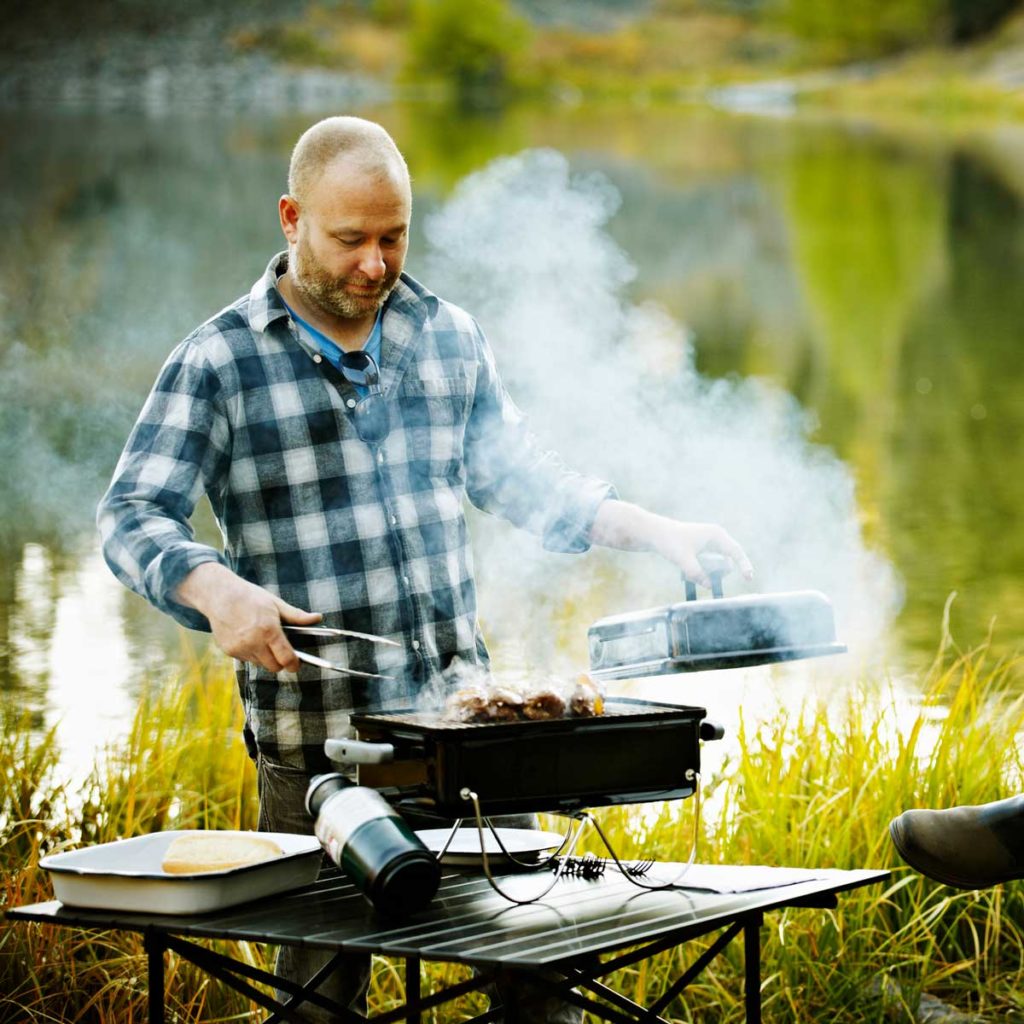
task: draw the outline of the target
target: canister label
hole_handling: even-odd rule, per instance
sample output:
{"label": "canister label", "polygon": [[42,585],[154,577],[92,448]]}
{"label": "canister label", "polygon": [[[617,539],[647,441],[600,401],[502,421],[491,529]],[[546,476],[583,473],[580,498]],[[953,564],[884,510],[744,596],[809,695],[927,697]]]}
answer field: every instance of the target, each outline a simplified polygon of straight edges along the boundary
{"label": "canister label", "polygon": [[340,791],[328,798],[321,808],[315,826],[315,835],[332,860],[340,866],[342,853],[354,832],[367,822],[388,817],[400,818],[397,812],[374,790],[364,787],[351,787]]}

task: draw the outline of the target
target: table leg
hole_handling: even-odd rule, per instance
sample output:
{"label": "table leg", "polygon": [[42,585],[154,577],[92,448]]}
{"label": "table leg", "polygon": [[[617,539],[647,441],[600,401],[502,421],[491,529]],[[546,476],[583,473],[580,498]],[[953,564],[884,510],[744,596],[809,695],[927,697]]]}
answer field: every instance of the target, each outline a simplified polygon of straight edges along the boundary
{"label": "table leg", "polygon": [[420,1024],[421,1016],[421,1004],[422,1000],[420,982],[420,969],[421,961],[419,957],[408,956],[405,963],[405,980],[407,1013],[406,1018],[408,1024]]}
{"label": "table leg", "polygon": [[148,959],[148,998],[149,1024],[164,1024],[164,1000],[165,992],[164,959],[165,945],[162,935],[149,928],[144,935],[144,945]]}
{"label": "table leg", "polygon": [[[519,998],[521,980],[518,984],[513,981],[509,972],[503,969],[499,969],[498,980],[494,990],[490,995],[492,1011],[493,1013],[495,1002],[500,998],[501,1010],[501,1015],[498,1019],[504,1024],[521,1024],[523,1008]],[[522,973],[519,978],[526,977]]]}
{"label": "table leg", "polygon": [[745,917],[744,924],[745,993],[745,1019],[748,1024],[761,1024],[760,965],[760,930],[764,916],[759,912]]}

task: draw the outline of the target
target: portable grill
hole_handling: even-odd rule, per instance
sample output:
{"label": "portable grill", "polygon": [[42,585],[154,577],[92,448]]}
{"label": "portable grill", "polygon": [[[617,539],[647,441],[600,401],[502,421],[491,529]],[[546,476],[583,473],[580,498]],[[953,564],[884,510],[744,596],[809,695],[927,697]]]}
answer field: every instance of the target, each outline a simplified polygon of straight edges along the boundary
{"label": "portable grill", "polygon": [[394,802],[411,801],[444,817],[461,818],[474,812],[466,791],[476,792],[482,813],[491,815],[545,811],[571,813],[582,808],[683,798],[693,795],[700,766],[699,740],[721,738],[722,728],[706,720],[705,709],[620,698],[608,698],[603,715],[532,721],[461,723],[447,721],[438,715],[409,710],[352,714],[357,740],[328,739],[324,750],[333,761],[357,766],[358,784],[377,789]]}

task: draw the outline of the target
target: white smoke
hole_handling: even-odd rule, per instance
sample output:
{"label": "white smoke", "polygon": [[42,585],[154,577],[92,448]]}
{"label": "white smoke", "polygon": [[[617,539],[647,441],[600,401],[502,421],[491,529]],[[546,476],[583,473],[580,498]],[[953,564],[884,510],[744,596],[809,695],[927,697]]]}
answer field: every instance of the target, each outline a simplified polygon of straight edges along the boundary
{"label": "white smoke", "polygon": [[[815,424],[792,397],[762,380],[705,380],[694,370],[689,332],[658,307],[632,303],[624,294],[636,271],[605,228],[620,203],[617,191],[602,175],[572,173],[564,156],[541,149],[498,160],[462,181],[446,204],[426,221],[430,285],[477,316],[494,349],[506,384],[545,444],[557,449],[573,467],[614,482],[623,498],[679,519],[719,522],[746,548],[758,573],[751,587],[734,574],[726,583],[726,592],[818,589],[834,603],[840,639],[863,657],[878,650],[900,602],[900,587],[889,563],[864,545],[851,472],[834,454],[808,440]],[[554,655],[559,626],[570,633],[569,649],[578,664],[588,623],[598,616],[682,600],[679,574],[653,555],[571,557],[547,554],[536,541],[511,529],[475,522],[481,616],[490,639],[524,649],[524,657]]]}

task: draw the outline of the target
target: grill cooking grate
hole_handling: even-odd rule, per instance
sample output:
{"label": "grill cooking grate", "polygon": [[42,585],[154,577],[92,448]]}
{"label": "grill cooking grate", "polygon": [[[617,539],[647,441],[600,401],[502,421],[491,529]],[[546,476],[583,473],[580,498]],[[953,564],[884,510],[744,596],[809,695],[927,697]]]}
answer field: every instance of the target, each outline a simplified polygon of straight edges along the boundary
{"label": "grill cooking grate", "polygon": [[517,719],[510,721],[462,722],[445,718],[438,712],[420,712],[408,711],[365,713],[353,715],[353,723],[388,727],[400,726],[428,730],[469,730],[490,729],[495,727],[542,726],[554,723],[573,724],[599,723],[611,719],[623,719],[674,716],[693,710],[683,706],[669,706],[639,702],[620,702],[609,698],[605,703],[604,714],[593,716],[568,716],[546,719]]}

